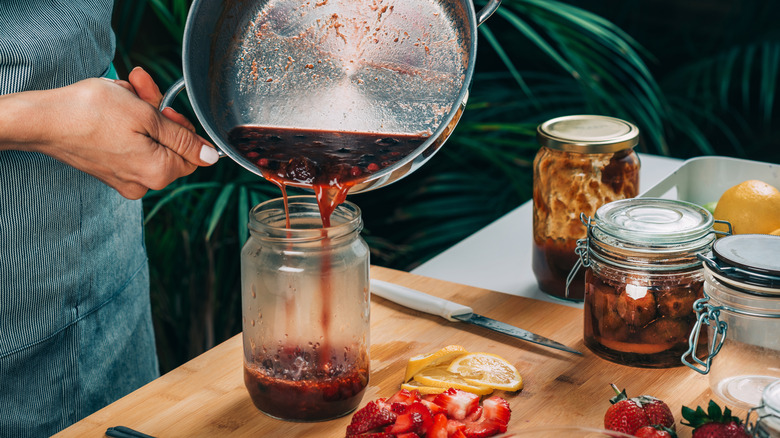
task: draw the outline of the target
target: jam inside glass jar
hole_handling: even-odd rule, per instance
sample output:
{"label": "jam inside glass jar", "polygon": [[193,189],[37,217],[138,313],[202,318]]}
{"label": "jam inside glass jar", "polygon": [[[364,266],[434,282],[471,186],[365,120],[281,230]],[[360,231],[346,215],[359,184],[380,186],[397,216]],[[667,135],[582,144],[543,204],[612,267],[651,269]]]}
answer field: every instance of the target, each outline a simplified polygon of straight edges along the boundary
{"label": "jam inside glass jar", "polygon": [[[588,248],[583,253],[582,263],[585,267],[584,340],[587,347],[602,358],[629,366],[660,368],[682,366],[681,358],[688,348],[689,337],[697,319],[693,304],[703,296],[703,269],[697,255],[708,251],[715,238],[712,214],[699,206],[682,201],[648,198],[634,198],[610,203],[598,209],[594,218],[587,222],[588,237],[580,243]],[[706,343],[706,337],[700,337],[699,342]]]}
{"label": "jam inside glass jar", "polygon": [[567,276],[578,259],[574,251],[578,240],[585,237],[587,231],[579,219],[579,214],[593,215],[598,207],[615,200],[632,198],[638,195],[640,162],[633,148],[638,142],[638,129],[630,123],[610,117],[588,115],[563,117],[551,120],[539,126],[537,138],[542,146],[534,159],[533,208],[533,230],[532,267],[540,289],[551,296],[576,301],[583,300],[585,287],[581,271],[576,275],[567,289],[566,284]]}
{"label": "jam inside glass jar", "polygon": [[314,196],[294,196],[266,201],[252,209],[249,222],[250,236],[241,253],[244,379],[247,390],[255,406],[267,415],[280,419],[299,421],[322,421],[346,415],[358,406],[369,382],[369,252],[367,244],[360,236],[362,221],[359,208],[349,201],[338,205],[330,217],[330,226],[323,227],[317,200]]}

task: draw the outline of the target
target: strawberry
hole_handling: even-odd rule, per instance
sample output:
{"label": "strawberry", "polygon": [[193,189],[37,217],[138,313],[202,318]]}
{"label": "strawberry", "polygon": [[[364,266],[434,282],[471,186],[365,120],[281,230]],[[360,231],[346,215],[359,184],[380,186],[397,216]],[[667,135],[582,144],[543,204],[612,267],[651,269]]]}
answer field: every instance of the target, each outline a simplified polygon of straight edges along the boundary
{"label": "strawberry", "polygon": [[385,432],[398,435],[405,433],[415,433],[423,437],[433,424],[433,418],[430,412],[426,406],[419,402],[413,402],[408,407],[405,413],[398,415],[394,423],[386,428]]}
{"label": "strawberry", "polygon": [[347,435],[351,438],[353,437],[356,438],[397,438],[396,436],[385,432],[368,432],[357,435]]}
{"label": "strawberry", "polygon": [[464,419],[479,408],[479,396],[468,392],[452,388],[450,388],[446,391],[441,393],[434,399],[434,403],[446,409],[449,417],[455,419],[460,420]]}
{"label": "strawberry", "polygon": [[499,433],[504,433],[507,429],[507,425],[496,420],[486,420],[484,421],[474,422],[466,424],[462,431],[467,438],[483,438],[490,437]]}
{"label": "strawberry", "polygon": [[439,413],[434,416],[433,423],[427,434],[427,438],[448,438],[449,434],[447,429],[447,425],[448,421],[447,416],[443,413]]}
{"label": "strawberry", "polygon": [[410,391],[405,389],[401,389],[388,399],[387,402],[393,412],[397,414],[404,414],[412,403],[422,401],[418,391]]}
{"label": "strawberry", "polygon": [[362,434],[373,429],[391,424],[396,420],[396,414],[390,410],[384,399],[380,399],[370,402],[353,415],[351,423],[347,427],[347,436]]}
{"label": "strawberry", "polygon": [[452,388],[435,396],[422,396],[416,391],[400,390],[388,399],[381,398],[370,402],[354,414],[351,422],[347,429],[347,438],[486,438],[506,431],[511,412],[508,402],[501,397],[493,396],[487,399],[480,405],[480,396],[471,393]]}
{"label": "strawberry", "polygon": [[640,438],[676,438],[677,436],[676,432],[668,428],[661,426],[655,425],[657,426],[644,426],[640,428],[634,433],[635,437]]}
{"label": "strawberry", "polygon": [[449,438],[467,438],[464,434],[462,430],[459,429],[452,433]]}
{"label": "strawberry", "polygon": [[511,414],[511,410],[508,402],[504,399],[498,396],[493,396],[483,401],[482,406],[483,411],[482,416],[483,419],[488,419],[497,421],[505,425],[508,424]]}
{"label": "strawberry", "polygon": [[471,419],[476,417],[470,416],[462,430],[464,434],[467,438],[478,438],[489,437],[501,433],[506,432],[509,419],[511,414],[511,410],[507,401],[499,396],[493,396],[483,401],[481,409],[481,414],[473,420]]}
{"label": "strawberry", "polygon": [[683,406],[682,409],[682,417],[689,422],[682,421],[681,423],[694,428],[691,438],[748,438],[752,435],[748,434],[740,418],[732,415],[731,411],[727,406],[722,410],[718,404],[710,399],[706,413],[700,405],[696,410]]}
{"label": "strawberry", "polygon": [[667,404],[653,396],[645,395],[628,399],[625,390],[619,392],[614,383],[612,386],[617,395],[610,400],[612,404],[607,411],[604,418],[604,425],[606,429],[633,435],[637,430],[645,426],[661,425],[674,431],[674,418]]}
{"label": "strawberry", "polygon": [[428,399],[424,398],[420,401],[420,402],[426,406],[430,411],[433,416],[435,416],[438,414],[442,414],[442,413],[446,414],[446,409],[443,407],[436,404],[432,401]]}
{"label": "strawberry", "polygon": [[413,402],[421,400],[421,396],[417,390],[410,391],[406,389],[400,389],[400,390],[388,399],[387,398],[387,403],[391,405],[394,403],[401,403],[407,405],[411,405]]}

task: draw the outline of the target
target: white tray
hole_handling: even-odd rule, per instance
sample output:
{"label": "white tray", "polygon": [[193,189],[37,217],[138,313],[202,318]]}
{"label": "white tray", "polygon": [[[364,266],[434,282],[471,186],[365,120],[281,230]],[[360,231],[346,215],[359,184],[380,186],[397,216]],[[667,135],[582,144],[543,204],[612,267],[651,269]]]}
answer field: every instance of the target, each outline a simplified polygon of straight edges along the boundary
{"label": "white tray", "polygon": [[780,189],[780,165],[762,162],[719,156],[705,156],[687,160],[675,171],[639,196],[682,200],[702,205],[717,201],[727,189],[747,180],[754,179],[763,181]]}

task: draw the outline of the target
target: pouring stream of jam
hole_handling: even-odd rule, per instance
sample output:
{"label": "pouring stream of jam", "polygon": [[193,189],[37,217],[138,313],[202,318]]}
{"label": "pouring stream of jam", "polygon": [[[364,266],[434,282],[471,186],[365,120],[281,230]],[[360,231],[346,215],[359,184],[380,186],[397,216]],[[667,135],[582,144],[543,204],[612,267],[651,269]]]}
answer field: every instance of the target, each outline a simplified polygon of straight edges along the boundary
{"label": "pouring stream of jam", "polygon": [[[370,133],[240,126],[232,129],[228,136],[229,143],[260,170],[264,178],[281,188],[284,200],[287,229],[291,228],[286,187],[293,186],[312,189],[316,197],[323,226],[322,233],[324,247],[328,245],[327,228],[331,226],[330,216],[345,199],[350,188],[368,175],[392,165],[412,153],[425,141],[426,137],[419,135],[393,135]],[[350,369],[349,364],[338,364],[337,346],[330,346],[326,336],[321,345],[321,354],[313,354],[318,367],[304,381],[292,380],[276,373],[261,370],[284,369],[287,365],[245,368],[244,373],[253,400],[258,408],[272,415],[286,416],[291,412],[300,412],[301,418],[310,420],[332,418],[335,412],[344,412],[344,406],[357,405],[368,380],[367,368]],[[323,333],[328,334],[331,318],[331,260],[325,255],[321,265],[323,303],[321,317]],[[272,407],[267,404],[265,394],[275,394],[270,399],[277,401]],[[283,348],[290,351],[303,351],[300,346],[291,345]],[[293,321],[294,309],[288,308],[289,321]]]}

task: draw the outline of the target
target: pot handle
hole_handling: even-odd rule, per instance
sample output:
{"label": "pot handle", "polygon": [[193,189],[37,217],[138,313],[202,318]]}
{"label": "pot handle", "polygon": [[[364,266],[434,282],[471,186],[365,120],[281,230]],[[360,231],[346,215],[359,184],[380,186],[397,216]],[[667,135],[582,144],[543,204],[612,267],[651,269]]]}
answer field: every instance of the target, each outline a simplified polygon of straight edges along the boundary
{"label": "pot handle", "polygon": [[479,11],[477,12],[476,16],[477,26],[481,25],[485,21],[497,10],[501,3],[501,0],[489,0],[487,4]]}
{"label": "pot handle", "polygon": [[[159,106],[158,110],[161,111],[165,108],[171,106],[172,103],[181,91],[185,89],[186,85],[185,83],[185,79],[182,77],[169,87],[163,95],[161,102]],[[226,155],[219,146],[215,144],[219,157],[223,157]]]}

